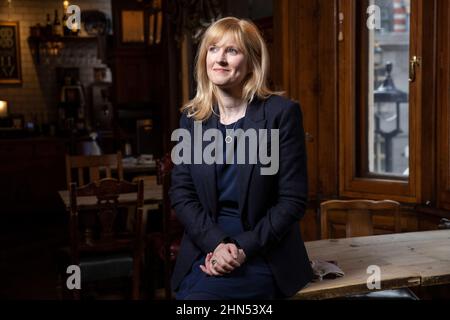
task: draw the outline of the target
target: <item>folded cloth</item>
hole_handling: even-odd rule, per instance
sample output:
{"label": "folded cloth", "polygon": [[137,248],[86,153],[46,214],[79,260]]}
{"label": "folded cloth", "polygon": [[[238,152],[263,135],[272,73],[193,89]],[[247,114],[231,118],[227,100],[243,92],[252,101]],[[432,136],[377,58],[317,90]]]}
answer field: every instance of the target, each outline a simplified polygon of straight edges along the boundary
{"label": "folded cloth", "polygon": [[149,154],[143,154],[139,156],[137,160],[139,164],[147,165],[154,164],[155,164],[155,160],[153,159],[153,155]]}
{"label": "folded cloth", "polygon": [[442,218],[440,221],[440,224],[438,226],[439,229],[450,229],[450,220],[446,218]]}
{"label": "folded cloth", "polygon": [[324,279],[333,279],[335,278],[344,276],[344,274],[343,270],[338,267],[336,262],[334,261],[328,261],[312,260],[314,261],[310,261],[312,269],[313,269],[313,280],[311,281],[321,281]]}

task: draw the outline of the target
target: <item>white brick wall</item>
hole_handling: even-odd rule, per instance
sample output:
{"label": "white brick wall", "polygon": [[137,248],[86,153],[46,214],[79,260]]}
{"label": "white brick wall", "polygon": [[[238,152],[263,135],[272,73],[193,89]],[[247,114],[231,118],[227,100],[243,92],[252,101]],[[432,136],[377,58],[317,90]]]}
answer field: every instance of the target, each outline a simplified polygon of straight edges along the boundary
{"label": "white brick wall", "polygon": [[[61,20],[63,11],[62,0],[11,0],[12,7],[9,9],[7,0],[0,0],[0,21],[20,21],[20,43],[22,74],[22,86],[0,84],[0,100],[7,100],[10,112],[24,114],[26,120],[30,120],[34,114],[40,121],[55,121],[57,114],[57,105],[58,90],[56,80],[56,67],[79,67],[80,80],[87,90],[93,79],[93,67],[105,67],[97,57],[97,49],[95,41],[87,42],[77,42],[67,43],[60,56],[47,58],[41,55],[41,65],[36,65],[31,54],[28,42],[29,28],[39,23],[44,26],[46,22],[46,14],[49,13],[52,21],[54,17],[54,10],[58,8],[58,15]],[[111,20],[111,9],[110,0],[77,0],[69,2],[79,6],[82,11],[95,9],[104,12]]]}

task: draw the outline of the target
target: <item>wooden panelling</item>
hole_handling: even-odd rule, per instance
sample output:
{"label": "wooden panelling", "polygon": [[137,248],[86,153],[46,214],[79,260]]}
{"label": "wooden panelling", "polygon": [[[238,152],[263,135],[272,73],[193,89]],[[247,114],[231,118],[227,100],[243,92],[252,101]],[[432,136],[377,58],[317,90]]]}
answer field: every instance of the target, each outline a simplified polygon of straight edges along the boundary
{"label": "wooden panelling", "polygon": [[317,222],[317,208],[315,204],[322,198],[336,197],[338,193],[338,172],[337,115],[337,78],[336,1],[324,0],[282,0],[274,2],[274,46],[277,50],[277,58],[272,60],[273,64],[272,72],[276,87],[284,90],[287,96],[300,102],[304,118],[308,161],[308,170],[309,198],[311,206],[307,211],[301,223],[302,234],[305,240],[311,240],[318,239],[320,232]]}
{"label": "wooden panelling", "polygon": [[338,192],[338,177],[336,173],[338,170],[338,145],[336,139],[338,135],[337,118],[337,58],[337,8],[334,1],[324,0],[318,0],[319,12],[318,17],[319,21],[318,32],[318,79],[319,82],[317,135],[318,181],[318,198],[325,196],[336,195]]}
{"label": "wooden panelling", "polygon": [[289,58],[284,60],[290,64],[290,74],[289,96],[295,100],[299,101],[303,112],[303,120],[306,137],[308,172],[308,179],[310,196],[313,200],[318,191],[318,148],[317,144],[318,126],[318,107],[319,85],[317,68],[318,64],[317,58],[318,54],[317,31],[318,28],[317,1],[296,1],[290,3],[289,18],[290,23],[289,54]]}
{"label": "wooden panelling", "polygon": [[450,1],[438,1],[438,39],[437,43],[438,47],[437,66],[437,104],[438,108],[437,112],[438,116],[437,124],[438,128],[437,153],[437,159],[436,164],[438,167],[437,185],[438,199],[438,207],[444,208],[450,211],[450,88],[450,10]]}
{"label": "wooden panelling", "polygon": [[325,196],[332,196],[337,194],[337,142],[335,138],[337,133],[336,110],[337,86],[336,75],[336,8],[335,1],[323,0],[283,0],[274,2],[275,14],[274,18],[275,46],[279,50],[277,67],[274,71],[274,78],[278,86],[286,91],[288,97],[300,102],[304,117],[304,126],[306,134],[308,162],[309,193],[312,200]]}
{"label": "wooden panelling", "polygon": [[274,14],[273,19],[274,25],[273,29],[274,35],[274,42],[273,46],[277,49],[277,57],[271,56],[271,75],[276,89],[289,92],[289,63],[285,62],[288,57],[289,45],[288,47],[289,35],[289,22],[288,18],[289,6],[288,7],[289,0],[277,0],[273,2],[273,6]]}
{"label": "wooden panelling", "polygon": [[[431,0],[416,0],[418,8],[417,26],[416,30],[417,34],[417,41],[412,42],[417,44],[417,49],[411,52],[411,57],[415,55],[422,57],[422,61],[419,67],[419,82],[413,82],[410,90],[414,91],[414,84],[419,87],[415,90],[417,96],[415,100],[416,104],[410,112],[417,114],[420,119],[417,128],[411,128],[416,130],[418,134],[416,138],[419,142],[412,141],[411,146],[416,145],[417,149],[410,147],[410,151],[417,153],[417,158],[415,170],[417,176],[416,185],[417,203],[428,204],[426,205],[435,207],[436,203],[435,181],[436,175],[436,112],[437,108],[436,103],[436,78],[437,54],[436,49],[438,24],[436,7],[438,2],[443,1]],[[414,139],[413,135],[410,139]]]}
{"label": "wooden panelling", "polygon": [[319,225],[317,222],[317,210],[312,207],[307,209],[305,214],[300,223],[300,228],[303,240],[306,241],[311,241],[320,239],[319,229]]}
{"label": "wooden panelling", "polygon": [[[116,50],[113,61],[113,69],[115,84],[115,101],[118,105],[125,104],[129,104],[133,102],[149,102],[159,98],[157,92],[159,82],[157,77],[151,81],[151,75],[155,76],[155,72],[151,73],[150,66],[150,55],[144,51],[133,54],[126,52],[122,50]],[[138,49],[132,49],[136,51]]]}

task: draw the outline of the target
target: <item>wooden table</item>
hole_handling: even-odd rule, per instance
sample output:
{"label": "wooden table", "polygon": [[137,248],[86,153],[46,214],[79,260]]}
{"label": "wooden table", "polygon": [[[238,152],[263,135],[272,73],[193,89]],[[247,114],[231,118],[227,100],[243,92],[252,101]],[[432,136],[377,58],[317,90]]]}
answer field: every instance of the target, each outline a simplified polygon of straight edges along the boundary
{"label": "wooden table", "polygon": [[131,163],[123,162],[123,167],[124,173],[133,173],[146,174],[150,174],[156,172],[156,162],[146,163],[147,164],[137,163]]}
{"label": "wooden table", "polygon": [[335,261],[345,274],[342,278],[328,279],[318,282],[312,282],[296,294],[292,299],[325,299],[360,293],[369,292],[367,281],[372,274],[367,272],[367,268],[371,265],[379,265],[381,272],[381,290],[418,286],[429,286],[450,283],[450,230],[439,230],[435,231],[428,231],[408,233],[402,233],[385,235],[305,242],[310,260]]}
{"label": "wooden table", "polygon": [[[144,180],[144,205],[157,204],[163,201],[163,196],[162,185],[158,185],[156,182],[156,176],[155,179],[150,181]],[[77,203],[79,208],[87,208],[96,204],[97,202],[96,197],[77,197]],[[122,194],[119,198],[119,203],[123,204],[132,203],[136,201],[136,193],[131,193],[129,194]],[[62,190],[58,192],[60,197],[64,203],[67,209],[70,205],[70,196],[68,190]]]}
{"label": "wooden table", "polygon": [[[122,167],[124,175],[128,176],[129,180],[131,181],[130,177],[132,177],[138,175],[155,175],[157,170],[156,163],[155,161],[147,163],[131,162],[122,161]],[[116,167],[111,167],[110,169],[112,173],[116,173],[117,169]],[[100,167],[99,169],[104,175],[105,169],[105,167]]]}

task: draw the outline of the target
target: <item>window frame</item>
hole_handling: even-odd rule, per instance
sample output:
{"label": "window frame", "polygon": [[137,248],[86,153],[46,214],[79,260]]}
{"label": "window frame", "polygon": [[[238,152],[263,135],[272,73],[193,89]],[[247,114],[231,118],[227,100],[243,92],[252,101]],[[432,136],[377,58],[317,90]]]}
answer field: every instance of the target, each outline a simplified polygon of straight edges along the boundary
{"label": "window frame", "polygon": [[[357,26],[357,0],[338,0],[339,19],[338,56],[338,66],[339,160],[339,169],[340,173],[339,186],[340,195],[345,197],[383,199],[387,198],[403,202],[414,203],[429,203],[435,201],[432,187],[434,183],[434,154],[436,136],[434,131],[435,97],[435,34],[436,8],[435,1],[411,0],[410,45],[410,58],[415,55],[421,57],[421,65],[416,68],[416,80],[410,84],[409,93],[409,179],[403,180],[394,177],[364,176],[359,175],[357,166],[367,153],[367,141],[363,139],[358,140],[357,122],[361,122],[361,113],[356,109],[358,105],[365,106],[359,98],[366,95],[358,95],[355,89],[358,69],[356,64],[358,51]],[[358,155],[357,149],[362,150]],[[358,148],[356,142],[360,143]]]}
{"label": "window frame", "polygon": [[450,5],[448,1],[438,2],[438,19],[439,23],[438,28],[438,56],[439,66],[437,71],[438,81],[437,86],[438,98],[438,143],[438,152],[437,159],[440,159],[438,163],[439,171],[437,184],[438,196],[438,207],[443,209],[450,210],[450,93],[448,89],[450,85]]}

